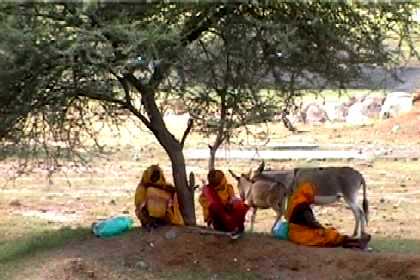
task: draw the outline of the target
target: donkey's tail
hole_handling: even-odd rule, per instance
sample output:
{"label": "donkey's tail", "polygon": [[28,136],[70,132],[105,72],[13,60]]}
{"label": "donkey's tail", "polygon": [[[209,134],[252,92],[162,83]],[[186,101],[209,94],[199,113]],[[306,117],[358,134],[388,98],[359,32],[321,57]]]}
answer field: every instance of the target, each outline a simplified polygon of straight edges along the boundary
{"label": "donkey's tail", "polygon": [[366,223],[367,225],[368,223],[369,210],[368,207],[367,193],[366,188],[367,188],[365,180],[362,175],[361,177],[361,183],[363,186],[363,209],[365,217]]}

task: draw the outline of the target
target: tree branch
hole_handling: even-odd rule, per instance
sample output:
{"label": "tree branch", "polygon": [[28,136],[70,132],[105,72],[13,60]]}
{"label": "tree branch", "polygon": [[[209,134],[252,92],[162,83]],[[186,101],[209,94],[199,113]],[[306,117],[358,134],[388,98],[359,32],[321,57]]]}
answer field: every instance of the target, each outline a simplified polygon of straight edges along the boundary
{"label": "tree branch", "polygon": [[225,135],[225,128],[227,114],[226,97],[227,88],[225,87],[224,89],[218,90],[218,94],[219,94],[221,99],[220,102],[220,123],[217,130],[217,134],[216,139],[213,146],[216,150],[222,144],[225,138],[224,133]]}
{"label": "tree branch", "polygon": [[126,108],[142,121],[145,126],[150,130],[153,131],[153,128],[150,121],[136,108],[130,103],[126,103],[125,105],[125,109]]}
{"label": "tree branch", "polygon": [[[111,72],[118,80],[121,84],[124,90],[125,94],[125,103],[124,107],[127,109],[142,121],[145,126],[150,130],[152,130],[152,126],[149,120],[136,108],[134,106],[131,101],[130,90],[128,80],[127,82],[126,77],[122,77],[111,71]],[[142,84],[140,83],[142,82],[137,79],[136,79],[138,83]]]}
{"label": "tree branch", "polygon": [[[123,76],[126,81],[136,88],[141,95],[141,101],[148,115],[149,119],[148,119],[143,115],[131,104],[126,104],[127,108],[133,113],[154,133],[162,133],[162,129],[166,127],[161,115],[159,109],[156,104],[154,95],[152,95],[153,91],[149,86],[145,85],[131,73],[128,73]],[[173,138],[175,137],[169,133]]]}
{"label": "tree branch", "polygon": [[[208,50],[202,40],[198,40],[198,42],[205,54],[208,61],[215,61],[216,57],[215,55]],[[213,76],[213,81],[212,79],[214,89],[217,90],[219,87],[217,83],[217,76],[215,71],[215,67],[211,67],[210,70]]]}
{"label": "tree branch", "polygon": [[190,132],[191,132],[193,125],[194,122],[192,118],[191,117],[188,121],[188,124],[186,130],[185,130],[182,138],[180,144],[183,149],[184,145],[184,144],[187,137]]}
{"label": "tree branch", "polygon": [[132,73],[127,73],[122,77],[129,83],[136,88],[136,90],[140,93],[141,97],[141,102],[145,109],[148,114],[150,121],[149,120],[150,126],[150,127],[147,128],[152,128],[151,123],[153,121],[153,117],[156,121],[157,117],[157,116],[160,112],[155,103],[153,92],[148,86],[143,84],[141,80],[137,79]]}
{"label": "tree branch", "polygon": [[125,101],[130,104],[131,104],[131,100],[129,84],[128,84],[127,80],[124,79],[124,77],[122,77],[117,74],[111,69],[109,69],[110,73],[119,81],[122,86],[124,90],[125,96]]}
{"label": "tree branch", "polygon": [[94,100],[103,101],[104,101],[120,105],[123,107],[125,106],[125,101],[123,100],[117,99],[110,96],[105,95],[96,93],[94,92],[86,92],[81,91],[75,96],[86,97]]}
{"label": "tree branch", "polygon": [[[178,48],[185,48],[187,45],[196,40],[205,32],[211,27],[213,23],[218,21],[229,12],[225,5],[215,7],[211,6],[214,10],[207,13],[203,13],[197,17],[194,17],[191,21],[186,23],[184,29],[180,34],[187,34],[180,39],[180,43]],[[149,81],[148,86],[153,92],[160,84],[165,77],[167,77],[167,74],[173,64],[172,62],[160,62],[160,64],[156,66],[152,75]]]}
{"label": "tree branch", "polygon": [[134,74],[130,73],[127,73],[123,75],[123,78],[136,88],[138,92],[142,95],[144,95],[148,93],[148,86],[147,86],[140,80],[135,77]]}

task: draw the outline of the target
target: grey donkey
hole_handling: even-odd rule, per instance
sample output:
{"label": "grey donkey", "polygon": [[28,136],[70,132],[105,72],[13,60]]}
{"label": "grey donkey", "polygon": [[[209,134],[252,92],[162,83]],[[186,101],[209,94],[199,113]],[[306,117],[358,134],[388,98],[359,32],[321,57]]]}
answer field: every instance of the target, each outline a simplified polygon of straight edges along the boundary
{"label": "grey donkey", "polygon": [[[281,170],[277,171],[273,170],[268,171],[264,171],[264,163],[263,161],[250,179],[257,180],[260,178],[267,178],[283,184],[289,189],[288,193],[293,193],[301,183],[308,182],[312,182],[315,187],[315,199],[314,203],[317,205],[324,205],[336,202],[342,197],[352,210],[355,218],[355,225],[353,233],[353,237],[357,236],[360,228],[360,236],[365,232],[365,227],[368,222],[368,205],[366,185],[365,179],[360,172],[351,167],[327,167],[305,168],[296,168],[291,171],[287,171]],[[363,209],[357,204],[357,197],[361,186],[363,186],[363,200],[362,205]]]}
{"label": "grey donkey", "polygon": [[254,231],[254,226],[257,209],[273,209],[276,213],[276,219],[271,229],[272,232],[276,224],[281,218],[285,209],[285,201],[287,197],[287,188],[282,184],[271,179],[257,176],[253,178],[249,178],[250,174],[247,175],[243,174],[240,176],[235,175],[233,171],[229,170],[232,176],[237,180],[240,197],[252,208],[251,225],[250,231]]}

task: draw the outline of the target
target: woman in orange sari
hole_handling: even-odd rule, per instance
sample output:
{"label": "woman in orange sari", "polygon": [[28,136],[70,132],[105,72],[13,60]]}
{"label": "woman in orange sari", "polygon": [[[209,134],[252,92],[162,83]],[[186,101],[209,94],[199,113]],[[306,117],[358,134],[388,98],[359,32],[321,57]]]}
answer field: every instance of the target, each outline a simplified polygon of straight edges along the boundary
{"label": "woman in orange sari", "polygon": [[203,208],[204,219],[208,226],[212,226],[214,229],[227,232],[240,233],[244,231],[245,215],[249,208],[241,199],[235,197],[233,188],[231,184],[228,184],[225,176],[223,172],[219,170],[213,170],[208,173],[208,185],[204,186],[201,194],[199,198],[199,201]]}
{"label": "woman in orange sari", "polygon": [[367,247],[367,244],[370,240],[370,235],[363,235],[361,239],[354,239],[339,233],[335,228],[326,228],[316,221],[311,208],[310,205],[314,203],[314,198],[315,196],[313,183],[305,182],[298,187],[296,191],[289,200],[286,218],[289,224],[289,240],[297,244],[302,245],[320,247],[334,247],[357,248],[363,249]]}

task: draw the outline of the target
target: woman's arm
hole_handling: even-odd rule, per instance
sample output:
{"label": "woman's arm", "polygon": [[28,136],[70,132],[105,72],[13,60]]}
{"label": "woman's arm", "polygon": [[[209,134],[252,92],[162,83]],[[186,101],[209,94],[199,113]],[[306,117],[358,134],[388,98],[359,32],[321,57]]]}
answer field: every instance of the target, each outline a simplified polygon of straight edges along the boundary
{"label": "woman's arm", "polygon": [[305,220],[306,225],[309,227],[318,229],[319,228],[324,228],[316,219],[314,215],[312,210],[311,210],[309,206],[308,208],[304,210],[303,215],[303,216]]}

